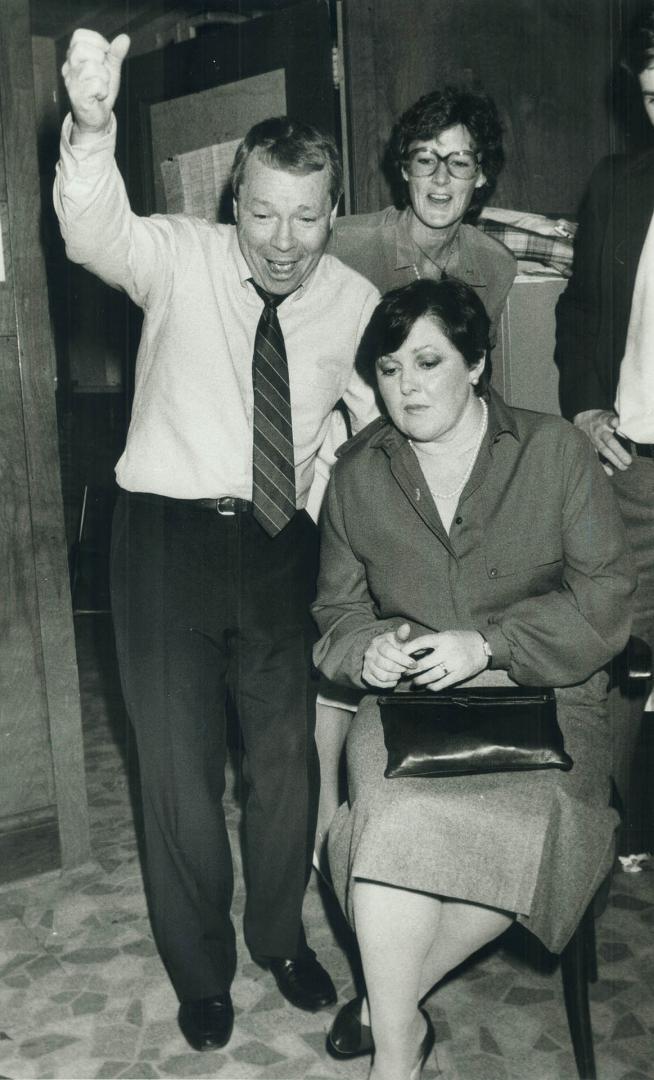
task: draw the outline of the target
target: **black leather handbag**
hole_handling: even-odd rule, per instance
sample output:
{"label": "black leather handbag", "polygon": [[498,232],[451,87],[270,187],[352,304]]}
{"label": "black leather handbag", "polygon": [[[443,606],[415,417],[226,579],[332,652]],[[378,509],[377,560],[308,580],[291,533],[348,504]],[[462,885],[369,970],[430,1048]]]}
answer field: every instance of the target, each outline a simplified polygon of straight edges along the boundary
{"label": "black leather handbag", "polygon": [[563,737],[557,721],[555,696],[552,689],[514,686],[477,686],[438,691],[400,692],[378,698],[388,757],[385,777],[429,777],[550,768],[569,770],[573,763],[564,748]]}

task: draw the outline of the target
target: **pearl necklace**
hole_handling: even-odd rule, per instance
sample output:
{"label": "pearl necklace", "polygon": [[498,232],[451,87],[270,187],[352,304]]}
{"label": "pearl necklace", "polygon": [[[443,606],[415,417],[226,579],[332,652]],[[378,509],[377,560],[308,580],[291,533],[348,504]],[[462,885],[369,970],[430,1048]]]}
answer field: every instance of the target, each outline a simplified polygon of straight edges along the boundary
{"label": "pearl necklace", "polygon": [[[465,487],[472,473],[487,427],[488,412],[486,403],[484,399],[480,397],[480,402],[482,406],[483,414],[480,422],[476,440],[471,457],[469,465],[464,475],[462,480],[456,489],[445,493],[436,491],[430,486],[431,493],[434,497],[445,500],[454,498],[459,496]],[[420,452],[416,447],[411,439],[408,439],[409,444],[419,460],[420,456]],[[430,455],[423,450],[423,457],[434,457],[434,455]]]}

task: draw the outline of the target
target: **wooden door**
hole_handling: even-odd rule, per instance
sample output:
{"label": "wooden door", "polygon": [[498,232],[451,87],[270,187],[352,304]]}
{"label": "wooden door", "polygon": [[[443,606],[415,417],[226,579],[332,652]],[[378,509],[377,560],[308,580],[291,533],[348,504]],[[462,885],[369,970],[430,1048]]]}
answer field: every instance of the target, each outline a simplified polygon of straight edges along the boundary
{"label": "wooden door", "polygon": [[617,0],[401,0],[375,0],[375,4],[354,2],[345,4],[345,55],[351,137],[351,164],[356,211],[373,211],[390,202],[391,194],[380,169],[384,151],[394,121],[418,97],[450,82],[472,88],[481,86],[496,100],[505,128],[506,165],[493,196],[493,205],[512,209],[573,217],[596,161],[616,148],[615,120],[606,103],[618,37],[616,26]]}
{"label": "wooden door", "polygon": [[55,408],[54,360],[39,215],[40,199],[28,0],[4,0],[0,31],[0,449],[1,508],[0,513],[0,587],[2,598],[0,631],[0,883],[63,866],[70,867],[85,861],[90,853],[78,683],[64,533]]}

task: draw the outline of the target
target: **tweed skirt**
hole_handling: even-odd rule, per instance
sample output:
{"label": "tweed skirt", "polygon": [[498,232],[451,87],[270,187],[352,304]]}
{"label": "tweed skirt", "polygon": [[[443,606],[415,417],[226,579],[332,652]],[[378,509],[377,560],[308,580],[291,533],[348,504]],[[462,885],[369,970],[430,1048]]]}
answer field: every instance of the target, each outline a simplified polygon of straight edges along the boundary
{"label": "tweed skirt", "polygon": [[335,889],[348,919],[353,926],[352,896],[355,879],[365,879],[510,911],[553,952],[561,952],[612,863],[618,814],[610,807],[610,744],[606,707],[606,677],[600,672],[582,685],[556,691],[558,715],[567,750],[575,763],[570,771],[549,770],[441,778],[384,778],[386,753],[376,696],[367,696],[361,703],[346,740],[350,803],[341,805],[329,831],[329,858]]}

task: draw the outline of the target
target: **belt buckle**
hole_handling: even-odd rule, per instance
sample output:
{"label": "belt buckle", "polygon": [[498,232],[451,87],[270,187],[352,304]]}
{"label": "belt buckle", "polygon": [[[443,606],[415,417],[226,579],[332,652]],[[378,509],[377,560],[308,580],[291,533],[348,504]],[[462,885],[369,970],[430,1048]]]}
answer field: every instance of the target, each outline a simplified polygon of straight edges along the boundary
{"label": "belt buckle", "polygon": [[234,500],[230,497],[222,497],[216,500],[216,512],[222,516],[235,516],[236,512],[234,509],[229,509],[221,505],[221,503],[230,504],[233,506]]}

